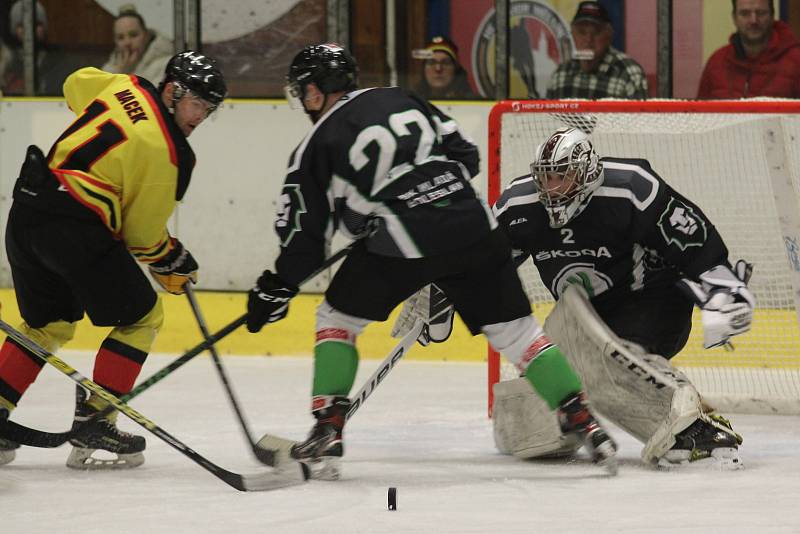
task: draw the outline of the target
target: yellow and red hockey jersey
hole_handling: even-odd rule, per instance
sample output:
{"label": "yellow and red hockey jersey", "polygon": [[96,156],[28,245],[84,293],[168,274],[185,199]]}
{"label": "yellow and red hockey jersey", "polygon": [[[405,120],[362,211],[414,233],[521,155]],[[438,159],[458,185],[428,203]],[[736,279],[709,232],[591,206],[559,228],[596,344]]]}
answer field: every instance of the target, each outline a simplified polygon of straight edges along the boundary
{"label": "yellow and red hockey jersey", "polygon": [[97,214],[110,231],[125,242],[129,250],[139,261],[150,263],[163,258],[173,246],[166,225],[176,205],[187,189],[195,161],[194,153],[161,100],[159,93],[149,82],[133,75],[111,74],[95,68],[83,68],[71,74],[64,83],[63,90],[67,104],[78,116],[53,145],[48,155],[48,164],[60,183],[76,201]]}

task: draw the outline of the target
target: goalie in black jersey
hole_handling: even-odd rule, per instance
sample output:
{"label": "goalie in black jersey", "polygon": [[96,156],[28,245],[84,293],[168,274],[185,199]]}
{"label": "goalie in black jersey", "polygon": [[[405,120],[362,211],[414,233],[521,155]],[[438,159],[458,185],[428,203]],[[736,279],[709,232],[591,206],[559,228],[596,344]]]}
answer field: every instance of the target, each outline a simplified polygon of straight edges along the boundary
{"label": "goalie in black jersey", "polygon": [[549,406],[562,414],[564,432],[579,436],[599,462],[615,469],[615,446],[584,404],[581,383],[557,347],[545,335],[534,318],[513,265],[510,248],[487,204],[474,191],[469,180],[479,172],[478,148],[462,135],[455,121],[424,100],[397,87],[357,89],[357,66],[348,52],[334,44],[307,46],[295,57],[289,69],[287,96],[303,108],[315,125],[291,155],[274,225],[282,243],[274,271],[265,271],[257,281],[248,301],[248,329],[253,332],[286,316],[289,301],[298,291],[297,285],[324,262],[326,245],[335,229],[352,238],[361,237],[334,276],[317,311],[314,373],[311,410],[317,421],[307,440],[292,447],[291,456],[310,465],[318,478],[338,478],[337,460],[343,455],[342,432],[350,402],[349,396],[359,361],[355,338],[371,321],[385,321],[395,307],[425,285],[435,281],[447,295],[473,334],[484,333],[492,345],[518,366]]}
{"label": "goalie in black jersey", "polygon": [[[751,269],[742,259],[733,266],[728,261],[728,251],[719,233],[700,209],[665,183],[644,159],[599,158],[586,134],[574,128],[561,128],[537,148],[530,175],[517,178],[507,187],[493,209],[501,226],[510,239],[519,265],[531,256],[545,285],[559,303],[544,328],[562,348],[583,379],[590,400],[598,411],[646,443],[643,460],[664,466],[705,460],[731,467],[739,467],[738,446],[741,440],[724,417],[702,413],[700,396],[685,376],[667,361],[681,350],[689,338],[693,305],[701,308],[705,348],[727,344],[730,337],[749,330],[755,301],[747,286]],[[574,284],[583,288],[583,295],[565,301],[564,296]],[[521,441],[512,440],[507,444],[513,453]],[[642,379],[650,376],[652,384],[642,386]],[[565,317],[582,317],[576,322]]]}

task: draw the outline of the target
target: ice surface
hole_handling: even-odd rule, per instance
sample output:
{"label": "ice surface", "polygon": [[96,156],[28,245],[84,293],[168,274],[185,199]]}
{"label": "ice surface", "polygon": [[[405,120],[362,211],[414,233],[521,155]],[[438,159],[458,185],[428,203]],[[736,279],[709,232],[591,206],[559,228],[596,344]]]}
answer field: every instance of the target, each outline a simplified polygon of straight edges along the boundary
{"label": "ice surface", "polygon": [[[347,429],[343,479],[337,482],[312,481],[297,487],[260,493],[238,493],[148,433],[145,465],[127,472],[75,472],[64,466],[69,446],[53,450],[21,448],[14,462],[0,468],[0,530],[3,534],[71,532],[84,534],[104,532],[148,534],[174,533],[399,533],[670,532],[747,532],[800,533],[800,520],[796,508],[800,498],[800,417],[731,415],[732,423],[745,439],[741,452],[746,468],[737,472],[696,471],[658,472],[639,465],[640,444],[614,427],[610,430],[621,445],[621,469],[617,478],[606,477],[585,458],[571,463],[520,461],[496,452],[485,408],[486,368],[480,364],[402,361],[352,419]],[[238,473],[253,473],[263,469],[250,454],[209,357],[201,356],[131,402],[142,413],[215,463]],[[256,437],[266,431],[297,439],[303,438],[313,422],[307,412],[312,363],[310,359],[225,357],[224,361]],[[24,398],[13,419],[49,431],[63,431],[70,425],[74,390],[72,381],[48,366]],[[62,357],[89,377],[93,358],[67,352]],[[149,376],[170,360],[156,354],[149,359],[141,377]],[[398,511],[387,511],[387,489],[397,487]],[[373,371],[377,361],[364,361],[355,387]],[[139,429],[126,419],[120,424],[128,431]]]}

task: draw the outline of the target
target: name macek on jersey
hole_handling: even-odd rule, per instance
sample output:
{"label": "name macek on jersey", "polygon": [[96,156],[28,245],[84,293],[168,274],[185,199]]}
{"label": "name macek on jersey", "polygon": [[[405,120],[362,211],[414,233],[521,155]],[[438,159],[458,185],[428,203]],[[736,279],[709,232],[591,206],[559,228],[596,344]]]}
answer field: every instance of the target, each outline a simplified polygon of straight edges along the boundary
{"label": "name macek on jersey", "polygon": [[149,120],[143,109],[129,88],[125,90],[115,93],[115,96],[125,110],[133,125],[142,120]]}

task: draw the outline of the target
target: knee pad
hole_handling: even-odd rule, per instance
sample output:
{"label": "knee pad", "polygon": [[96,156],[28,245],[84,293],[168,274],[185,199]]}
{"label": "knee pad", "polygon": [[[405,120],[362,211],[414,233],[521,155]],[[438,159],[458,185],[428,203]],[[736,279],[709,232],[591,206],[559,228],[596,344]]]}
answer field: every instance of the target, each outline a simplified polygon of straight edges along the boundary
{"label": "knee pad", "polygon": [[25,323],[20,326],[20,331],[43,348],[52,353],[56,352],[58,349],[73,338],[75,330],[75,323],[60,320],[49,323],[41,328],[33,328]]}
{"label": "knee pad", "polygon": [[543,335],[543,330],[533,316],[529,315],[508,322],[486,325],[482,329],[492,347],[501,353],[523,373],[528,362],[523,361],[526,354],[535,340]]}
{"label": "knee pad", "polygon": [[325,300],[317,307],[316,318],[316,330],[318,333],[326,329],[345,330],[355,339],[371,321],[367,319],[360,318],[346,314],[335,309]]}
{"label": "knee pad", "polygon": [[151,310],[141,318],[131,325],[119,326],[114,328],[108,337],[146,353],[149,353],[156,336],[163,324],[164,318],[163,308],[161,298],[158,297],[155,304]]}

